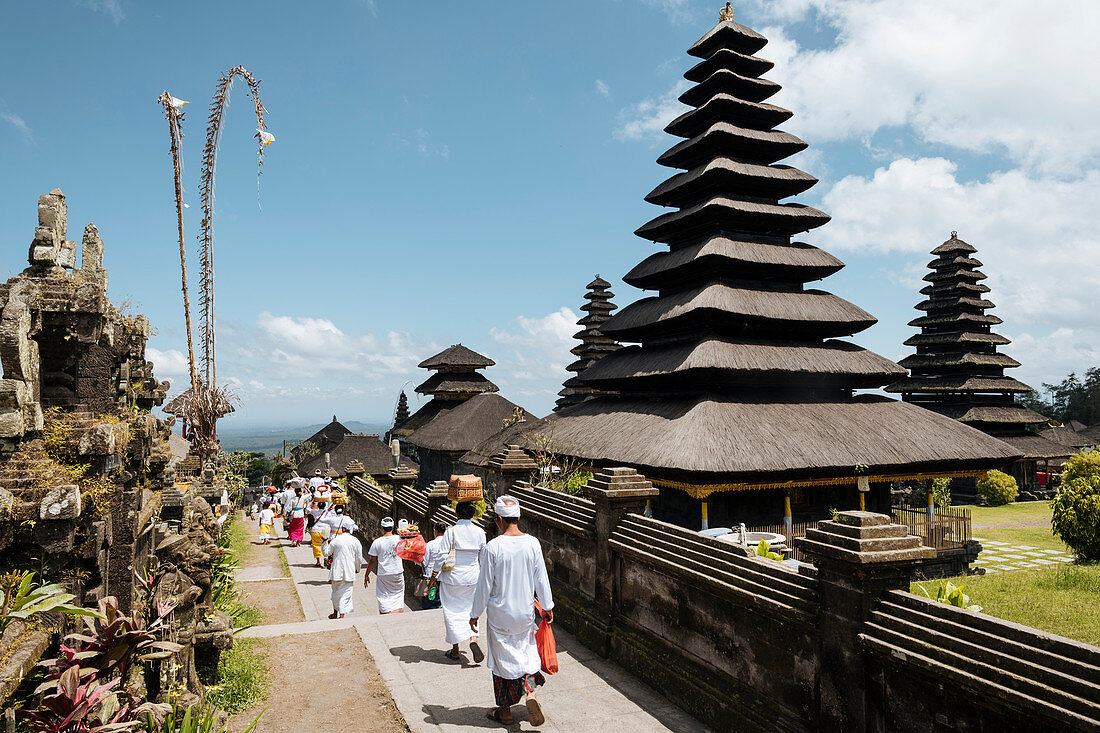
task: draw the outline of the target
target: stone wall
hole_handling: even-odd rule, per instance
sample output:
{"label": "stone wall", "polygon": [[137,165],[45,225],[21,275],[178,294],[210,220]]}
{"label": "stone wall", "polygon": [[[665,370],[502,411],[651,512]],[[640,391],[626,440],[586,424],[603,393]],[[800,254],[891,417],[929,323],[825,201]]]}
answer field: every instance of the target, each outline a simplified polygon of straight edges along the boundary
{"label": "stone wall", "polygon": [[[584,498],[519,483],[510,490],[522,503],[521,527],[541,540],[555,596],[555,618],[589,648],[614,660],[717,731],[1001,731],[1020,726],[1036,730],[1100,730],[1100,649],[908,594],[913,567],[935,554],[887,516],[868,512],[841,512],[838,521],[823,521],[799,543],[813,564],[793,568],[641,514],[656,490],[631,468],[608,469],[589,482]],[[350,492],[356,518],[367,535],[376,536],[378,519],[387,514],[425,523],[431,516],[446,518],[447,506],[432,508],[430,492],[399,488],[388,500]]]}

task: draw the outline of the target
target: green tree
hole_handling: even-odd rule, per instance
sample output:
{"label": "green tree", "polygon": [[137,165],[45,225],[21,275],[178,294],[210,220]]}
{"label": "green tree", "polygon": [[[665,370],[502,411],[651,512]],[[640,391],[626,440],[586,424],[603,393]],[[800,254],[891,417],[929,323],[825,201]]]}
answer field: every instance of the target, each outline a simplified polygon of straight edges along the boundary
{"label": "green tree", "polygon": [[1065,465],[1062,482],[1052,503],[1052,527],[1055,534],[1083,560],[1088,561],[1100,560],[1100,451],[1093,450],[1076,454],[1069,459]]}

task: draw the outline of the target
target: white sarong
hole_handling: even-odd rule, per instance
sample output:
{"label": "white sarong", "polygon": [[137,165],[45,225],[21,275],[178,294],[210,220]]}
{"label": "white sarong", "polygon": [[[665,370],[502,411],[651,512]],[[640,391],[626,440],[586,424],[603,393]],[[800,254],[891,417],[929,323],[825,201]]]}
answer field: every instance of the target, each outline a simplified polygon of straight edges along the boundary
{"label": "white sarong", "polygon": [[354,581],[331,581],[332,593],[331,597],[334,609],[338,614],[351,614],[353,611],[353,593]]}
{"label": "white sarong", "polygon": [[438,585],[443,612],[446,632],[445,640],[447,644],[456,644],[464,642],[474,636],[474,632],[470,628],[471,611],[476,585],[461,585],[446,583],[439,583]]}
{"label": "white sarong", "polygon": [[483,628],[485,641],[486,667],[496,675],[507,680],[517,679],[540,671],[541,663],[535,636],[536,626],[533,621],[533,613],[530,631],[516,634],[503,634],[493,630],[492,626],[485,623],[485,619],[478,620]]}
{"label": "white sarong", "polygon": [[376,576],[376,595],[378,602],[380,615],[404,609],[405,582],[403,572],[394,574],[384,574]]}

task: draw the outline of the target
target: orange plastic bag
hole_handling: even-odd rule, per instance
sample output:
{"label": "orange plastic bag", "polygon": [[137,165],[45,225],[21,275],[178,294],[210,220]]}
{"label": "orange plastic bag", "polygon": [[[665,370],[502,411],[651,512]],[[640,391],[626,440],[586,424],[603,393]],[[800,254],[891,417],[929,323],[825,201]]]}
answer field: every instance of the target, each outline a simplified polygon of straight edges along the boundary
{"label": "orange plastic bag", "polygon": [[396,547],[396,553],[399,558],[417,563],[421,563],[425,557],[426,551],[426,544],[423,538],[419,534],[415,536],[407,538],[401,538]]}
{"label": "orange plastic bag", "polygon": [[536,599],[535,604],[535,612],[539,619],[539,624],[536,630],[536,642],[541,664],[542,671],[549,675],[556,674],[559,669],[556,651],[556,644],[553,632],[550,625],[542,616],[542,608]]}

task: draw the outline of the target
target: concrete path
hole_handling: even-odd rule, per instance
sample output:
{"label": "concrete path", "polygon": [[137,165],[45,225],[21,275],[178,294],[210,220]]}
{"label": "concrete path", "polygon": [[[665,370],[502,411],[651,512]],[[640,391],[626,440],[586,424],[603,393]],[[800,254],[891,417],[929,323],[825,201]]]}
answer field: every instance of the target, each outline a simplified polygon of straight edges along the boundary
{"label": "concrete path", "polygon": [[[472,665],[467,648],[461,663],[444,658],[442,610],[416,611],[379,616],[373,588],[365,589],[359,576],[354,594],[354,613],[341,620],[330,620],[331,606],[327,570],[316,568],[309,545],[293,548],[284,542],[284,548],[306,618],[306,622],[254,627],[240,633],[240,637],[269,637],[318,633],[353,626],[375,661],[409,727],[416,733],[505,729],[484,716],[493,703],[491,673],[482,665]],[[537,693],[548,719],[539,731],[574,733],[624,731],[639,733],[670,731],[692,733],[708,730],[653,690],[629,675],[616,665],[594,655],[560,627],[555,629],[560,669]],[[534,730],[526,720],[526,709],[521,705],[512,709],[519,723],[508,730]]]}

